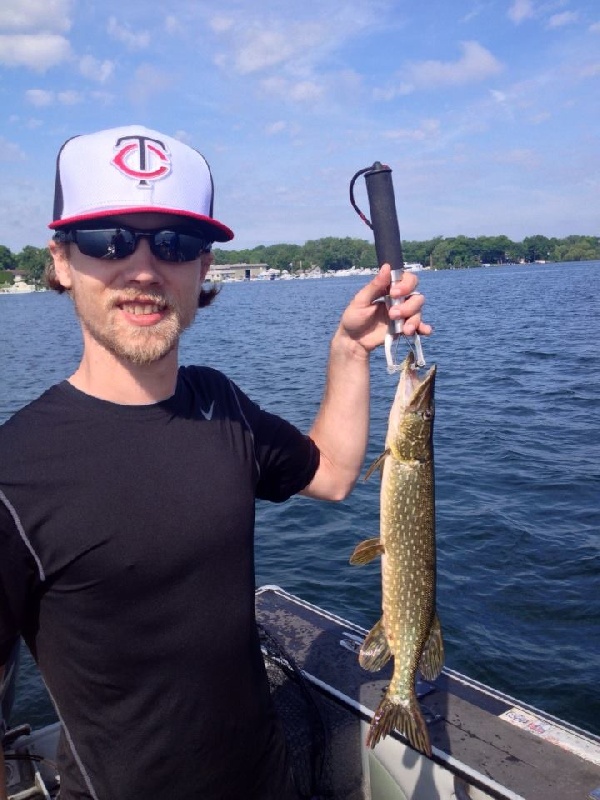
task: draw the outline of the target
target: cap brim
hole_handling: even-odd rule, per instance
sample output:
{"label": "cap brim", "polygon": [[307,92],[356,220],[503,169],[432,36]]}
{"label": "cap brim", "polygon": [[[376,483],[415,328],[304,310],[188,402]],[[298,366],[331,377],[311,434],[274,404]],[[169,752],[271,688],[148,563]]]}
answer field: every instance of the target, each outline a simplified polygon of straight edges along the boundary
{"label": "cap brim", "polygon": [[233,231],[222,223],[210,217],[169,208],[164,208],[153,206],[146,207],[135,207],[96,211],[53,221],[47,226],[51,229],[55,229],[72,226],[78,223],[131,214],[146,213],[175,215],[193,221],[197,227],[206,232],[211,241],[222,242],[231,241],[234,237]]}

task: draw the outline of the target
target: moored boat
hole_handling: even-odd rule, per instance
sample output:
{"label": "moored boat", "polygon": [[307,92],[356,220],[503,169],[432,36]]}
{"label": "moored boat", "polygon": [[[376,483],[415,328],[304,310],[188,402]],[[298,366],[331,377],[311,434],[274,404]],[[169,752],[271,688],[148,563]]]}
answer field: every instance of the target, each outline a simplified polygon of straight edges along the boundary
{"label": "moored boat", "polygon": [[30,293],[36,291],[36,287],[32,284],[28,284],[23,277],[16,275],[13,283],[9,286],[4,286],[0,287],[0,294],[21,294]]}

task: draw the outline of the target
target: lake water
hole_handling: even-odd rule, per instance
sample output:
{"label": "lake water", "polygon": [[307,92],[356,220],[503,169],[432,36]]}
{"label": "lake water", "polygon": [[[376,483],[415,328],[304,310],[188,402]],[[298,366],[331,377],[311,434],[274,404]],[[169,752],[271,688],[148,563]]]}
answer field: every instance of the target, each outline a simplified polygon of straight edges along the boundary
{"label": "lake water", "polygon": [[[426,318],[435,325],[435,334],[424,342],[427,360],[438,364],[435,431],[438,550],[438,604],[446,645],[446,665],[600,734],[600,343],[599,328],[600,262],[582,263],[516,266],[420,273],[420,287],[428,297]],[[200,312],[182,347],[182,360],[221,368],[260,404],[308,430],[322,394],[328,344],[345,304],[368,278],[340,278],[304,281],[227,284],[213,306]],[[380,615],[379,566],[351,567],[347,561],[357,541],[377,534],[379,481],[360,482],[346,502],[328,505],[297,497],[279,507],[260,502],[257,514],[257,584],[273,583],[369,628]],[[24,296],[0,295],[0,422],[74,369],[80,354],[79,330],[67,298],[41,292]],[[382,352],[372,358],[372,421],[368,463],[380,453],[396,379],[387,375]],[[53,717],[32,661],[27,660],[20,681],[15,720],[38,724]]]}

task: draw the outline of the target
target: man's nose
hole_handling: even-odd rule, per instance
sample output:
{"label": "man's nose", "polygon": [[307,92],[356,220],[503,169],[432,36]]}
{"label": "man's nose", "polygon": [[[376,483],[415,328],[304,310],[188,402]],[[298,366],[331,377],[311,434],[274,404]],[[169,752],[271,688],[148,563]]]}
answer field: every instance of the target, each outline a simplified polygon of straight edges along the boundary
{"label": "man's nose", "polygon": [[138,242],[135,251],[127,258],[123,261],[124,271],[128,280],[143,283],[158,283],[162,282],[162,277],[158,267],[159,259],[152,253],[149,243],[146,238],[141,238]]}

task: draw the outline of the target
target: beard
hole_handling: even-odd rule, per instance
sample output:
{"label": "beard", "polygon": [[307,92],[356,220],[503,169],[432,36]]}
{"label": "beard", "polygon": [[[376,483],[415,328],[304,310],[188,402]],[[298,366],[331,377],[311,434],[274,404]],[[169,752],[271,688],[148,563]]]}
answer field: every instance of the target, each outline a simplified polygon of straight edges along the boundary
{"label": "beard", "polygon": [[[176,302],[173,298],[157,292],[131,292],[121,291],[105,299],[101,313],[88,307],[87,301],[74,290],[71,294],[77,315],[83,328],[100,345],[111,354],[120,360],[136,365],[146,365],[162,360],[178,346],[181,335],[194,321],[198,303],[182,305]],[[135,301],[143,293],[143,305],[157,305],[166,313],[161,320],[153,325],[136,327],[127,323],[120,318],[120,305],[127,301]]]}

